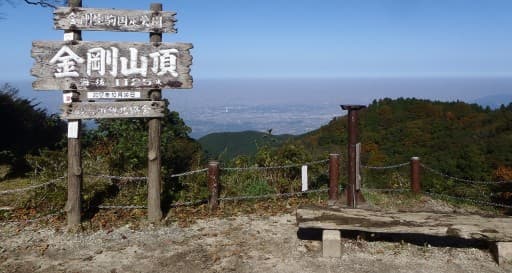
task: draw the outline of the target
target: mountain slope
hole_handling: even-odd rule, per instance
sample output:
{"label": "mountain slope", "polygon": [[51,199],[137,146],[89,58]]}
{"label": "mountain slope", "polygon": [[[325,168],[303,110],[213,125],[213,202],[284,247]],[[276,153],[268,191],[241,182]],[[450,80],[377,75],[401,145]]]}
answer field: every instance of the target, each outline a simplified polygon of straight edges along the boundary
{"label": "mountain slope", "polygon": [[283,143],[287,140],[294,137],[291,135],[272,135],[268,133],[253,131],[245,131],[241,132],[235,132],[213,133],[200,138],[198,142],[202,145],[203,149],[209,158],[220,160],[226,162],[235,157],[240,155],[251,156],[255,155],[258,148],[263,145],[277,146]]}
{"label": "mountain slope", "polygon": [[[485,109],[478,105],[461,102],[442,102],[425,100],[400,98],[395,100],[389,99],[376,100],[365,109],[361,110],[359,130],[361,142],[363,146],[362,157],[363,164],[376,165],[384,165],[407,161],[413,156],[421,157],[422,161],[441,170],[445,170],[455,176],[477,179],[490,179],[494,172],[501,166],[512,166],[512,105],[494,110]],[[346,154],[346,117],[341,117],[318,129],[295,139],[311,153],[339,152]]]}

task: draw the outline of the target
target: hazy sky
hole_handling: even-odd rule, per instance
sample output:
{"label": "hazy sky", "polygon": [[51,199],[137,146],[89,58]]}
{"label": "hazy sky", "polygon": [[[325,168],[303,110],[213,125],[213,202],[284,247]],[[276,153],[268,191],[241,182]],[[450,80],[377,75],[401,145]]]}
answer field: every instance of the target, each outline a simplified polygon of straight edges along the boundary
{"label": "hazy sky", "polygon": [[[164,34],[164,42],[190,42],[194,44],[192,73],[195,79],[216,78],[234,78],[299,77],[304,78],[335,77],[454,77],[512,77],[512,1],[507,0],[289,0],[175,0],[164,2],[164,9],[177,11],[178,34]],[[31,80],[30,71],[33,61],[30,56],[31,42],[35,40],[62,40],[63,31],[53,30],[52,9],[29,6],[17,0],[14,7],[5,0],[0,0],[0,11],[4,18],[0,23],[2,56],[0,70],[0,81]],[[152,0],[125,1],[83,0],[84,6],[125,9],[148,9]],[[148,34],[84,32],[83,40],[126,41],[148,41]]]}

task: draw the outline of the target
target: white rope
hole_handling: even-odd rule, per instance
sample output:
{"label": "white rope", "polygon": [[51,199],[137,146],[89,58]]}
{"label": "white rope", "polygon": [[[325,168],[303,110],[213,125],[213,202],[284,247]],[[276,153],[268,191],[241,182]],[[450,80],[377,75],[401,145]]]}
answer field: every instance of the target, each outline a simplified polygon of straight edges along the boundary
{"label": "white rope", "polygon": [[128,205],[124,206],[108,205],[99,205],[101,206],[97,206],[97,208],[102,209],[147,209],[147,207],[146,206]]}
{"label": "white rope", "polygon": [[[235,201],[244,200],[259,199],[263,199],[279,197],[285,197],[298,196],[306,194],[323,192],[327,192],[329,189],[320,189],[318,190],[311,190],[302,192],[288,193],[271,194],[250,196],[244,196],[222,197],[217,199],[220,201]],[[96,208],[105,209],[147,209],[147,206],[127,205],[123,206],[119,205],[120,206],[114,205],[101,205]],[[170,207],[189,206],[208,203],[208,200],[204,199],[202,200],[191,201],[183,202],[176,202],[171,204]]]}
{"label": "white rope", "polygon": [[208,170],[209,169],[205,168],[203,169],[202,169],[186,172],[178,174],[174,174],[170,176],[172,177],[177,177],[186,176],[198,173],[204,172]]}
{"label": "white rope", "polygon": [[23,192],[35,189],[46,186],[51,184],[55,184],[58,181],[64,178],[65,177],[60,177],[55,179],[54,179],[45,183],[35,185],[23,188],[16,189],[10,190],[0,191],[0,195]]}
{"label": "white rope", "polygon": [[268,194],[264,195],[246,196],[242,196],[224,197],[217,199],[220,201],[234,201],[243,200],[258,199],[262,199],[278,197],[284,197],[299,196],[305,194],[313,193],[326,192],[329,190],[327,189],[320,189],[318,190],[312,190],[300,192],[288,193]]}
{"label": "white rope", "polygon": [[410,192],[410,189],[386,189],[368,188],[363,188],[362,190],[370,192],[401,192],[399,193],[406,192]]}
{"label": "white rope", "polygon": [[[149,178],[147,177],[137,177],[123,176],[103,175],[88,175],[88,177],[102,178],[111,179],[123,180],[134,181],[141,181],[146,180]],[[182,173],[176,174],[171,175],[170,177],[179,177],[186,176],[198,173],[204,172],[208,170],[209,169],[205,168],[203,169],[195,170]]]}
{"label": "white rope", "polygon": [[508,208],[512,208],[512,206],[510,205],[503,204],[490,202],[486,201],[477,200],[464,197],[457,197],[444,194],[428,192],[423,192],[424,194],[429,195],[433,197],[438,196],[444,198],[459,200],[465,201],[470,203],[483,205],[497,207]]}
{"label": "white rope", "polygon": [[477,184],[482,184],[486,185],[495,184],[501,184],[512,183],[512,181],[479,181],[466,179],[454,177],[447,174],[441,172],[437,170],[433,169],[426,165],[421,163],[420,165],[425,169],[441,176],[454,180],[468,183]]}
{"label": "white rope", "polygon": [[147,177],[136,177],[122,176],[104,175],[87,175],[87,177],[101,178],[112,179],[123,180],[134,181],[138,181],[147,180]]}
{"label": "white rope", "polygon": [[382,170],[389,169],[398,168],[409,165],[410,163],[411,162],[407,162],[403,163],[394,165],[386,166],[372,166],[362,165],[363,168],[378,170]]}

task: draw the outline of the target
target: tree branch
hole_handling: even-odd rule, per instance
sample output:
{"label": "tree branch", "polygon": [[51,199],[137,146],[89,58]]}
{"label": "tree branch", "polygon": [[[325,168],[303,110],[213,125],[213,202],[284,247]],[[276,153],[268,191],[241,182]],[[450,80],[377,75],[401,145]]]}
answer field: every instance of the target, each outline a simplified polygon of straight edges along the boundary
{"label": "tree branch", "polygon": [[[32,5],[38,5],[42,7],[44,7],[56,9],[57,7],[57,6],[44,0],[36,1],[26,0],[22,0],[26,3]],[[57,0],[56,2],[58,2]]]}

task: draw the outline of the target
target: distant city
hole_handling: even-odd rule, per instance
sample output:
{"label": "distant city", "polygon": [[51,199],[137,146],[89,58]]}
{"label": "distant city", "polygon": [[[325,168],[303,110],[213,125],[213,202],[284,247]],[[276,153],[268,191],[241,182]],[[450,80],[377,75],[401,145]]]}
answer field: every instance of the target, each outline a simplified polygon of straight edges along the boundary
{"label": "distant city", "polygon": [[[375,99],[383,98],[412,97],[434,100],[449,101],[464,101],[494,108],[512,102],[512,79],[508,78],[375,78],[347,79],[334,79],[195,79],[193,90],[163,90],[164,97],[169,99],[171,110],[178,111],[188,126],[192,128],[191,137],[198,138],[210,133],[217,132],[254,130],[263,132],[272,129],[272,134],[302,134],[326,124],[334,118],[345,114],[338,105],[343,104],[369,104]],[[20,90],[20,96],[32,99],[50,113],[59,113],[63,94],[59,91],[32,91],[31,81],[11,83]],[[88,122],[89,127],[95,124]]]}
{"label": "distant city", "polygon": [[179,111],[181,116],[192,129],[191,137],[197,138],[213,132],[230,132],[250,130],[261,131],[267,131],[271,129],[273,134],[292,134],[296,135],[305,133],[318,128],[337,116],[343,115],[341,109],[335,105],[263,105],[259,106],[241,105],[232,105],[234,106],[216,107],[207,107],[197,108],[196,111]]}

